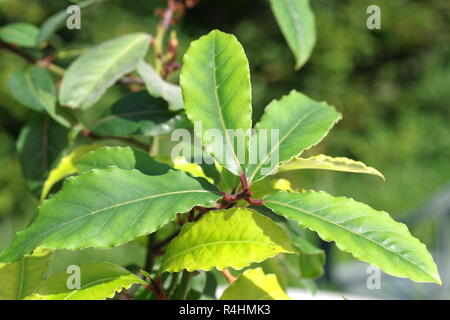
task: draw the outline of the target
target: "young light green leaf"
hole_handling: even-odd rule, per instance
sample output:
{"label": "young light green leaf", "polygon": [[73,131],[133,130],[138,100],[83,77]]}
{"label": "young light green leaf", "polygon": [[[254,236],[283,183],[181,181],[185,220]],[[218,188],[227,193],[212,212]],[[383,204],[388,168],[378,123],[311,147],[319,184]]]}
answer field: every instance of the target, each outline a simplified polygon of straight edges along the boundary
{"label": "young light green leaf", "polygon": [[32,48],[36,47],[36,40],[38,36],[39,32],[39,28],[31,24],[22,22],[17,22],[6,25],[0,28],[0,40],[8,43],[16,45],[20,47],[28,48]]}
{"label": "young light green leaf", "polygon": [[[13,75],[9,82],[9,86],[11,93],[18,102],[36,111],[42,111],[48,108],[46,104],[51,103],[55,104],[56,98],[56,94],[53,79],[47,70],[41,67],[35,66],[29,66],[18,71]],[[52,97],[53,102],[49,99],[43,98],[43,92],[45,92]]]}
{"label": "young light green leaf", "polygon": [[265,274],[261,268],[247,270],[225,290],[219,300],[291,300],[281,287],[275,274]]}
{"label": "young light green leaf", "polygon": [[310,7],[309,0],[270,0],[272,10],[283,34],[291,50],[295,57],[296,61],[295,69],[300,69],[306,62],[309,58],[316,43],[316,37],[315,20],[314,15]]}
{"label": "young light green leaf", "polygon": [[297,251],[299,254],[299,267],[301,274],[301,278],[306,279],[314,279],[319,277],[324,274],[325,255],[324,251],[316,247],[308,241],[302,237],[298,235],[292,235],[291,238]]}
{"label": "young light green leaf", "polygon": [[64,272],[60,272],[53,274],[39,286],[35,293],[25,298],[28,300],[103,300],[114,297],[115,294],[122,291],[122,289],[128,289],[134,284],[144,284],[144,281],[132,273],[117,265],[106,263],[95,262],[85,264],[80,266],[80,289],[68,288],[67,284],[71,275]]}
{"label": "young light green leaf", "polygon": [[127,73],[131,72],[145,55],[148,49],[151,37],[147,34],[143,33],[136,33],[127,35],[105,42],[83,54],[72,63],[63,78],[59,95],[61,105],[73,108],[87,109],[100,99],[104,92],[120,78]]}
{"label": "young light green leaf", "polygon": [[265,205],[277,213],[297,222],[302,226],[317,232],[324,241],[334,241],[339,249],[351,253],[356,258],[369,263],[382,269],[389,274],[400,277],[406,277],[418,282],[434,282],[441,284],[437,268],[431,255],[420,241],[412,236],[405,225],[395,221],[385,212],[375,210],[364,204],[345,197],[334,197],[324,192],[309,191],[305,193],[288,193],[282,192],[271,195],[264,199]]}
{"label": "young light green leaf", "polygon": [[52,249],[67,249],[76,250],[89,247],[100,248],[108,248],[122,244],[155,231],[172,220],[177,213],[186,212],[195,206],[199,205],[208,207],[214,204],[221,196],[215,188],[204,180],[196,180],[179,171],[171,171],[161,176],[148,176],[136,170],[126,170],[113,167],[101,170],[91,170],[79,176],[67,179],[61,191],[51,198],[43,202],[39,209],[39,214],[30,227],[18,233],[12,244],[0,256],[0,262],[15,262],[38,246],[42,246]]}
{"label": "young light green leaf", "polygon": [[[215,30],[193,42],[184,57],[180,80],[186,112],[188,117],[193,123],[197,122],[201,123],[202,127],[196,126],[196,134],[202,139],[202,143],[219,163],[236,175],[240,175],[243,171],[241,164],[245,162],[246,145],[243,155],[238,149],[238,143],[234,143],[234,138],[228,130],[232,130],[237,135],[239,129],[243,135],[248,134],[251,127],[251,91],[249,65],[242,46],[233,35]],[[210,137],[213,129],[217,136]],[[221,140],[219,144],[217,139]]]}
{"label": "young light green leaf", "polygon": [[372,167],[366,166],[363,162],[357,161],[343,157],[332,157],[324,155],[318,155],[307,158],[303,158],[299,157],[295,158],[288,162],[284,163],[280,166],[279,171],[282,172],[294,170],[307,169],[315,169],[330,170],[346,172],[361,173],[376,175],[384,180],[384,177],[379,171]]}
{"label": "young light green leaf", "polygon": [[259,262],[283,252],[294,252],[289,239],[284,230],[270,219],[249,208],[235,208],[227,210],[214,211],[207,214],[198,222],[185,224],[180,233],[168,246],[162,262],[162,269],[169,272],[178,272],[184,269],[189,271],[200,270],[208,271],[215,267],[220,270],[230,267],[236,269],[241,269],[254,262]]}
{"label": "young light green leaf", "polygon": [[33,293],[35,290],[44,279],[44,275],[49,271],[49,264],[52,255],[50,250],[43,248],[37,248],[32,255],[24,256],[22,260],[18,262],[10,264],[0,263],[0,300],[19,300]]}
{"label": "young light green leaf", "polygon": [[150,94],[155,97],[160,97],[167,101],[169,105],[169,109],[172,111],[177,111],[183,109],[183,101],[181,89],[178,85],[173,84],[166,81],[148,64],[142,59],[137,65],[136,71],[137,71],[144,81],[147,89]]}
{"label": "young light green leaf", "polygon": [[175,129],[180,128],[190,128],[190,123],[184,114],[173,112],[167,109],[167,105],[162,99],[158,99],[151,96],[145,91],[138,91],[126,95],[118,101],[106,112],[104,116],[94,123],[90,129],[97,134],[105,136],[112,136],[127,137],[135,135],[155,136],[166,135]]}
{"label": "young light green leaf", "polygon": [[79,173],[83,173],[93,169],[102,169],[114,166],[122,169],[129,170],[136,169],[147,175],[161,175],[167,173],[171,168],[169,165],[162,163],[156,161],[143,151],[127,147],[103,147],[90,152],[83,156],[76,164],[76,169]]}
{"label": "young light green leaf", "polygon": [[17,144],[18,153],[22,168],[23,173],[25,177],[29,188],[38,198],[41,194],[40,190],[48,174],[50,169],[54,167],[58,162],[64,150],[68,143],[67,136],[68,131],[45,115],[39,114],[35,114],[29,122],[23,128],[20,133]]}
{"label": "young light green leaf", "polygon": [[[274,158],[281,162],[287,161],[300,154],[305,150],[317,144],[324,138],[335,123],[341,119],[341,115],[332,107],[323,102],[317,102],[309,98],[305,95],[296,91],[291,91],[289,95],[285,96],[280,100],[274,100],[266,107],[264,115],[259,122],[255,125],[256,135],[252,135],[251,144],[256,144],[254,137],[261,137],[265,131],[268,137],[266,149],[267,153],[259,160],[257,164],[249,164],[247,171],[248,181],[256,181],[261,179],[265,176],[274,173],[278,167],[274,164],[270,165]],[[272,142],[271,135],[272,130],[278,130],[278,139]]]}
{"label": "young light green leaf", "polygon": [[70,153],[62,158],[58,165],[53,169],[50,172],[48,177],[45,181],[42,190],[40,200],[43,201],[47,196],[53,186],[62,179],[77,172],[75,165],[80,158],[86,153],[102,146],[94,143],[93,145],[82,145],[76,148]]}

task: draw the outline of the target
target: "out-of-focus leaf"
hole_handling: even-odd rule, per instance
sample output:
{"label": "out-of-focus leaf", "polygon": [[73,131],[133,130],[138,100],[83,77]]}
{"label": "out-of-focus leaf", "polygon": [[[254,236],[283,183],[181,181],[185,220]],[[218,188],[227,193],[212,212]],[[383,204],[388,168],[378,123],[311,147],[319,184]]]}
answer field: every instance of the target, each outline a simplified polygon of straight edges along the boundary
{"label": "out-of-focus leaf", "polygon": [[184,114],[173,112],[167,109],[167,105],[163,100],[152,97],[145,91],[140,91],[126,95],[113,105],[110,110],[92,126],[91,130],[99,135],[108,136],[117,136],[128,137],[134,135],[158,136],[170,134],[174,129],[181,128],[190,128],[190,123]]}
{"label": "out-of-focus leaf", "polygon": [[17,148],[24,176],[30,189],[38,198],[41,194],[40,190],[51,168],[55,167],[68,143],[67,136],[68,131],[45,115],[35,114],[32,118],[22,129],[19,136],[17,144]]}
{"label": "out-of-focus leaf", "polygon": [[265,274],[261,268],[257,268],[255,269],[250,269],[246,271],[224,291],[220,299],[223,300],[291,300],[283,290],[278,282],[277,277],[273,274]]}
{"label": "out-of-focus leaf", "polygon": [[151,37],[150,35],[143,33],[136,33],[123,36],[103,43],[83,54],[72,63],[66,72],[63,78],[59,95],[59,100],[61,105],[73,108],[87,109],[99,100],[106,90],[116,82],[120,78],[134,69],[139,61],[144,57],[148,49]]}
{"label": "out-of-focus leaf", "polygon": [[125,170],[114,167],[105,169],[89,171],[78,176],[67,179],[61,191],[51,198],[43,202],[39,209],[39,214],[30,227],[18,233],[12,244],[0,256],[0,262],[15,262],[38,246],[43,246],[52,249],[69,249],[73,250],[91,247],[98,248],[108,248],[122,244],[141,236],[154,232],[172,220],[177,213],[187,212],[193,207],[198,205],[208,207],[213,205],[221,196],[215,188],[204,180],[197,180],[180,171],[171,171],[161,176],[148,176],[136,170]]}
{"label": "out-of-focus leaf", "polygon": [[[236,175],[240,175],[243,171],[241,164],[245,162],[247,142],[245,145],[243,155],[237,147],[248,139],[235,143],[230,131],[237,134],[239,130],[243,135],[248,134],[251,127],[251,91],[249,65],[242,46],[233,35],[215,30],[193,42],[184,57],[180,80],[187,117],[194,123],[199,121],[203,127],[196,126],[197,134],[208,151],[219,163]],[[209,136],[212,132],[211,128],[221,136]],[[221,139],[222,143],[218,143],[217,139]]]}
{"label": "out-of-focus leaf", "polygon": [[102,146],[94,143],[93,145],[82,145],[76,148],[70,153],[61,159],[59,163],[55,168],[50,171],[50,173],[43,186],[40,199],[41,201],[45,199],[53,186],[59,181],[64,178],[77,172],[75,165],[80,158],[86,153]]}
{"label": "out-of-focus leaf", "polygon": [[84,155],[76,164],[76,168],[79,173],[83,173],[93,169],[102,169],[114,166],[122,169],[129,170],[136,169],[147,175],[161,175],[166,173],[173,168],[163,163],[157,162],[146,153],[142,151],[128,147],[103,147],[93,151],[92,151]]}
{"label": "out-of-focus leaf", "polygon": [[31,24],[22,22],[16,22],[4,26],[0,28],[0,40],[4,41],[4,42],[16,45],[20,47],[31,48],[36,47],[36,40],[38,36],[39,32],[39,28]]}
{"label": "out-of-focus leaf", "polygon": [[[279,100],[274,100],[266,107],[264,115],[259,122],[255,125],[256,134],[252,136],[250,144],[257,146],[257,150],[267,150],[267,152],[258,160],[256,164],[249,164],[247,171],[248,181],[257,181],[261,179],[265,176],[274,173],[278,167],[278,162],[285,162],[300,154],[305,150],[317,144],[324,138],[335,123],[341,119],[341,115],[332,107],[323,102],[317,102],[309,98],[305,95],[296,91],[291,91],[288,95]],[[272,134],[277,132],[273,130],[278,130],[278,139],[272,139]],[[264,140],[260,137],[264,137],[267,132],[267,145],[263,147]]]}
{"label": "out-of-focus leaf", "polygon": [[[66,9],[65,9],[51,16],[44,21],[40,28],[40,31],[37,38],[37,45],[39,45],[46,41],[58,30],[65,26],[67,17]],[[103,1],[107,0],[87,0],[78,2],[79,9],[85,9],[94,4]]]}
{"label": "out-of-focus leaf", "polygon": [[[54,104],[56,100],[56,94],[53,79],[47,70],[41,67],[35,66],[29,66],[17,71],[12,77],[9,82],[9,87],[14,98],[22,104],[36,111],[42,111],[48,108],[44,104],[52,103]],[[53,101],[47,101],[51,99],[43,98],[43,93],[46,92],[49,96],[53,97]]]}
{"label": "out-of-focus leaf", "polygon": [[144,284],[144,281],[120,266],[108,263],[95,262],[86,264],[80,266],[80,288],[78,289],[68,287],[69,278],[71,275],[65,272],[59,272],[52,275],[38,287],[35,293],[25,298],[28,300],[103,300],[114,297],[115,294],[129,288],[134,284]]}
{"label": "out-of-focus leaf", "polygon": [[364,163],[343,157],[332,157],[324,155],[318,155],[313,157],[305,158],[297,157],[288,162],[282,164],[279,169],[280,172],[303,169],[315,169],[330,170],[347,172],[360,173],[370,174],[378,176],[384,180],[384,177],[379,171],[372,167],[366,166]]}
{"label": "out-of-focus leaf", "polygon": [[283,34],[291,50],[295,57],[296,61],[295,69],[300,69],[306,62],[309,58],[315,45],[316,39],[315,20],[314,15],[310,7],[309,0],[270,0],[272,10]]}
{"label": "out-of-focus leaf", "polygon": [[179,86],[168,82],[161,78],[161,76],[148,64],[145,61],[141,60],[138,64],[136,69],[139,75],[141,76],[145,83],[148,91],[152,96],[162,98],[167,101],[169,105],[169,109],[172,111],[177,111],[183,109],[183,101],[181,89]]}
{"label": "out-of-focus leaf", "polygon": [[10,264],[0,263],[0,299],[5,300],[19,300],[33,293],[35,290],[44,279],[44,275],[49,271],[49,263],[52,255],[50,250],[43,248],[37,248],[32,255],[25,255],[22,260],[18,262]]}
{"label": "out-of-focus leaf", "polygon": [[236,269],[241,269],[254,262],[259,262],[283,252],[294,252],[289,239],[282,228],[268,218],[248,208],[234,208],[229,210],[214,211],[207,214],[195,223],[186,223],[182,228],[180,233],[168,246],[162,262],[162,269],[171,272],[178,272],[184,269],[189,271],[200,270],[208,271],[215,267],[220,270],[230,267]]}
{"label": "out-of-focus leaf", "polygon": [[301,194],[281,192],[268,196],[264,200],[264,204],[275,212],[297,222],[302,226],[317,232],[324,241],[334,241],[339,249],[350,253],[356,258],[369,263],[380,268],[389,274],[399,277],[406,277],[418,282],[432,282],[441,283],[437,268],[431,255],[420,241],[412,236],[405,225],[395,221],[385,212],[375,210],[364,204],[345,197],[334,197],[324,192],[309,191]]}

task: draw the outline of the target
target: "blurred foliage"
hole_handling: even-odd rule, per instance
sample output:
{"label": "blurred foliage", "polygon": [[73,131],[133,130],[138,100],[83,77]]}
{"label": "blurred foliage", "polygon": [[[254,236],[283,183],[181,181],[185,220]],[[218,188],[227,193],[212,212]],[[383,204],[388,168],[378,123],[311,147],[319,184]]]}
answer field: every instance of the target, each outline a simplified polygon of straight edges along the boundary
{"label": "blurred foliage", "polygon": [[[282,174],[294,180],[294,187],[321,189],[336,195],[348,195],[379,209],[384,209],[397,218],[404,219],[407,213],[418,206],[441,186],[450,180],[450,28],[450,2],[439,0],[358,0],[313,0],[312,6],[316,16],[318,41],[310,60],[301,70],[294,72],[294,59],[285,42],[266,0],[231,0],[223,1],[201,0],[198,6],[190,10],[175,28],[180,40],[180,57],[191,40],[216,28],[235,34],[243,45],[250,61],[253,91],[254,119],[258,119],[265,105],[274,97],[278,98],[295,88],[314,99],[327,101],[343,113],[344,118],[320,146],[307,152],[308,155],[323,153],[333,156],[344,156],[365,162],[381,171],[387,179],[384,183],[375,177],[327,172],[302,172]],[[15,143],[19,131],[31,113],[14,100],[8,89],[9,77],[24,63],[22,59],[0,50],[0,213],[1,249],[6,245],[15,230],[24,227],[33,213],[37,202],[29,193],[23,180],[15,151]],[[137,31],[152,32],[158,19],[153,10],[166,4],[163,0],[111,0],[82,12],[82,30],[61,30],[52,42],[53,46],[62,50],[85,48],[116,36]],[[58,0],[0,0],[0,25],[20,21],[30,22],[39,26],[48,16],[66,8],[71,2]],[[368,30],[366,26],[366,9],[371,3],[381,6],[382,30]],[[115,101],[119,89],[111,89],[100,104],[108,105]],[[67,65],[71,58],[57,60],[60,65]]]}

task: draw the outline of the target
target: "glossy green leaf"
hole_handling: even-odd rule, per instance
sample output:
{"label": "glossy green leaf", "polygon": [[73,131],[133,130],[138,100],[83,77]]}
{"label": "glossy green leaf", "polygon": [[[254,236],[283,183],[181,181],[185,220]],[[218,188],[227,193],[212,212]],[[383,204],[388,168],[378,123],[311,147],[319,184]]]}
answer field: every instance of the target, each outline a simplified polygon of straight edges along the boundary
{"label": "glossy green leaf", "polygon": [[255,269],[250,269],[241,274],[238,279],[231,284],[223,293],[220,300],[290,300],[290,299],[281,287],[275,274],[265,274],[261,268],[257,268]]}
{"label": "glossy green leaf", "polygon": [[[278,167],[273,161],[284,162],[289,160],[293,157],[300,155],[303,151],[317,144],[324,138],[335,123],[340,120],[341,116],[334,108],[323,102],[317,102],[309,98],[305,95],[296,91],[291,91],[288,95],[279,100],[272,101],[266,108],[264,114],[259,122],[255,125],[256,135],[252,136],[251,143],[258,143],[258,150],[261,149],[261,141],[256,141],[252,137],[265,136],[261,133],[267,132],[267,145],[264,149],[268,151],[263,156],[259,158],[256,164],[250,164],[247,170],[247,174],[249,181],[256,181],[261,179],[265,176],[274,173]],[[271,134],[272,130],[278,130],[278,140],[272,141]]]}
{"label": "glossy green leaf", "polygon": [[108,263],[93,262],[85,264],[80,266],[80,289],[69,289],[67,284],[71,275],[65,272],[60,272],[53,274],[45,281],[41,284],[34,294],[26,298],[28,300],[103,300],[114,297],[115,294],[129,288],[134,284],[144,284],[144,281],[120,266]]}
{"label": "glossy green leaf", "polygon": [[272,10],[275,16],[279,26],[291,50],[295,57],[296,61],[295,69],[300,69],[306,62],[309,58],[312,52],[316,42],[316,38],[315,19],[308,0],[270,0]]}
{"label": "glossy green leaf", "polygon": [[[233,35],[215,30],[193,42],[184,57],[180,80],[187,116],[194,123],[199,122],[203,128],[196,126],[196,134],[202,139],[202,143],[218,162],[237,176],[243,172],[241,164],[245,162],[246,147],[243,154],[238,149],[238,143],[234,143],[233,137],[228,130],[237,130],[241,129],[243,134],[248,134],[251,127],[251,91],[249,65],[242,46]],[[210,129],[215,130],[220,137],[208,136],[213,133]],[[218,144],[216,138],[222,140]]]}
{"label": "glossy green leaf", "polygon": [[343,157],[332,157],[324,155],[318,155],[313,157],[305,158],[297,157],[288,162],[282,164],[279,169],[280,172],[295,170],[306,169],[317,169],[338,171],[347,172],[370,174],[378,176],[384,180],[384,177],[379,171],[372,167],[366,166],[364,163]]}
{"label": "glossy green leaf", "polygon": [[4,26],[0,28],[0,40],[5,42],[19,46],[19,47],[32,48],[36,47],[36,40],[38,36],[39,32],[39,28],[31,24],[22,22],[16,22]]}
{"label": "glossy green leaf", "polygon": [[170,83],[166,81],[148,64],[142,60],[137,64],[136,72],[137,71],[144,81],[147,89],[149,93],[153,96],[162,98],[168,102],[170,110],[175,111],[183,109],[183,101],[182,94],[180,86]]}
{"label": "glossy green leaf", "polygon": [[215,188],[204,180],[196,180],[179,171],[171,171],[161,176],[148,176],[136,170],[126,170],[113,167],[105,169],[89,171],[79,176],[67,179],[61,191],[51,198],[43,202],[39,209],[39,214],[30,227],[18,233],[12,244],[0,256],[0,262],[15,262],[38,246],[42,246],[52,249],[68,249],[75,250],[89,247],[100,248],[108,248],[122,244],[155,231],[172,220],[177,213],[187,212],[194,206],[211,206],[221,197]]}
{"label": "glossy green leaf", "polygon": [[240,270],[253,262],[259,262],[283,252],[294,252],[289,239],[282,228],[268,218],[248,208],[234,208],[229,210],[212,211],[201,218],[198,222],[185,224],[182,228],[180,233],[168,246],[162,262],[162,269],[171,272],[178,272],[184,269],[189,271],[200,270],[210,271],[213,267],[222,270],[229,267]]}
{"label": "glossy green leaf", "polygon": [[67,136],[68,131],[45,115],[35,114],[32,118],[23,128],[20,133],[17,144],[17,148],[20,162],[21,162],[22,170],[28,185],[31,190],[38,198],[41,194],[40,190],[51,168],[56,166],[64,150],[68,143]]}
{"label": "glossy green leaf", "polygon": [[147,34],[143,33],[136,33],[123,36],[106,42],[88,51],[75,60],[70,66],[63,77],[59,95],[59,100],[61,105],[73,108],[79,108],[84,109],[88,108],[98,101],[107,89],[115,83],[120,78],[134,69],[139,61],[144,57],[148,49],[151,37]]}
{"label": "glossy green leaf", "polygon": [[79,173],[83,173],[93,169],[102,169],[114,166],[122,169],[129,170],[136,169],[147,175],[161,175],[166,173],[172,168],[164,163],[157,162],[146,153],[140,150],[134,149],[130,147],[103,147],[90,152],[83,156],[76,164],[76,168]]}
{"label": "glossy green leaf", "polygon": [[[18,71],[13,75],[9,82],[9,87],[14,98],[22,104],[36,111],[42,111],[47,109],[45,104],[49,103],[55,103],[56,99],[56,93],[53,80],[51,76],[47,70],[41,67],[35,66],[29,66]],[[45,92],[53,98],[53,102],[49,99],[46,99],[43,95]]]}
{"label": "glossy green leaf", "polygon": [[58,165],[53,169],[50,172],[43,186],[40,199],[41,201],[45,199],[53,186],[58,182],[64,178],[77,172],[75,165],[78,161],[84,154],[88,152],[97,149],[102,145],[94,144],[92,145],[82,145],[76,148],[70,153],[62,158]]}
{"label": "glossy green leaf", "polygon": [[127,137],[135,135],[157,136],[170,134],[174,129],[190,127],[190,123],[184,114],[174,112],[167,110],[167,105],[163,100],[152,97],[145,91],[138,91],[124,96],[110,108],[105,115],[95,122],[90,129],[97,134],[104,136],[116,136]]}
{"label": "glossy green leaf", "polygon": [[33,293],[35,290],[44,279],[44,275],[49,271],[49,263],[52,255],[50,250],[43,248],[37,248],[32,255],[28,255],[18,262],[10,264],[0,263],[0,300],[19,300]]}
{"label": "glossy green leaf", "polygon": [[420,241],[412,236],[405,225],[395,221],[385,212],[375,210],[364,204],[345,197],[334,197],[324,192],[309,191],[305,193],[288,193],[282,192],[266,197],[264,204],[275,212],[297,222],[302,226],[317,232],[324,241],[334,241],[339,249],[350,253],[356,258],[369,263],[380,268],[389,274],[400,277],[406,277],[418,282],[432,282],[441,283],[437,268],[431,255]]}

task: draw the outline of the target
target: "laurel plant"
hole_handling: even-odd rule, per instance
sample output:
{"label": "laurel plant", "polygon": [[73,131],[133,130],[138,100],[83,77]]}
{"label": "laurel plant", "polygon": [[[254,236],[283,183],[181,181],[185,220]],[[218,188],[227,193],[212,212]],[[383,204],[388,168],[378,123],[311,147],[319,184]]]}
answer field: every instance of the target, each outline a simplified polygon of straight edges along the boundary
{"label": "laurel plant", "polygon": [[[313,230],[322,240],[334,242],[339,249],[392,275],[417,281],[441,283],[433,258],[421,242],[410,234],[406,226],[393,220],[388,213],[374,209],[350,198],[333,196],[323,191],[294,190],[288,181],[279,177],[280,173],[293,170],[318,169],[370,174],[385,179],[379,171],[360,162],[345,158],[325,155],[302,157],[303,152],[319,143],[341,118],[341,114],[327,103],[318,102],[295,90],[271,102],[258,122],[252,123],[252,97],[249,66],[243,47],[233,35],[214,30],[191,43],[182,61],[179,85],[169,82],[166,77],[179,68],[176,62],[177,39],[173,33],[163,47],[172,14],[188,6],[188,2],[170,0],[154,37],[146,33],[128,34],[95,46],[78,57],[64,70],[53,61],[35,56],[37,50],[47,45],[48,28],[35,33],[20,27],[22,43],[2,37],[2,47],[24,57],[31,64],[15,73],[10,82],[11,92],[19,102],[33,110],[33,118],[22,130],[17,143],[19,155],[30,190],[41,199],[37,213],[27,228],[19,233],[0,257],[0,298],[7,299],[216,299],[216,288],[222,274],[228,283],[221,299],[289,299],[285,291],[287,285],[308,286],[323,273],[325,254],[304,236],[306,229]],[[137,267],[94,261],[79,266],[79,286],[75,289],[67,285],[67,272],[59,272],[47,275],[52,253],[57,250],[106,249],[124,245],[131,242],[146,246],[147,260]],[[307,61],[315,42],[314,19],[307,0],[270,1],[277,20],[296,59],[296,69]],[[172,146],[166,137],[179,130],[192,133],[192,127],[202,146],[196,146],[209,158],[209,163],[197,163],[189,156],[169,158],[164,150]],[[110,86],[124,86],[131,91],[105,110],[100,110],[98,102]],[[277,133],[277,140],[256,141],[255,137],[272,130]],[[241,145],[232,143],[234,131],[248,132]],[[255,145],[265,150],[262,157],[250,162]],[[226,142],[218,145],[208,134],[212,130]],[[26,42],[33,34],[39,41]],[[27,51],[31,42],[34,51]]]}

